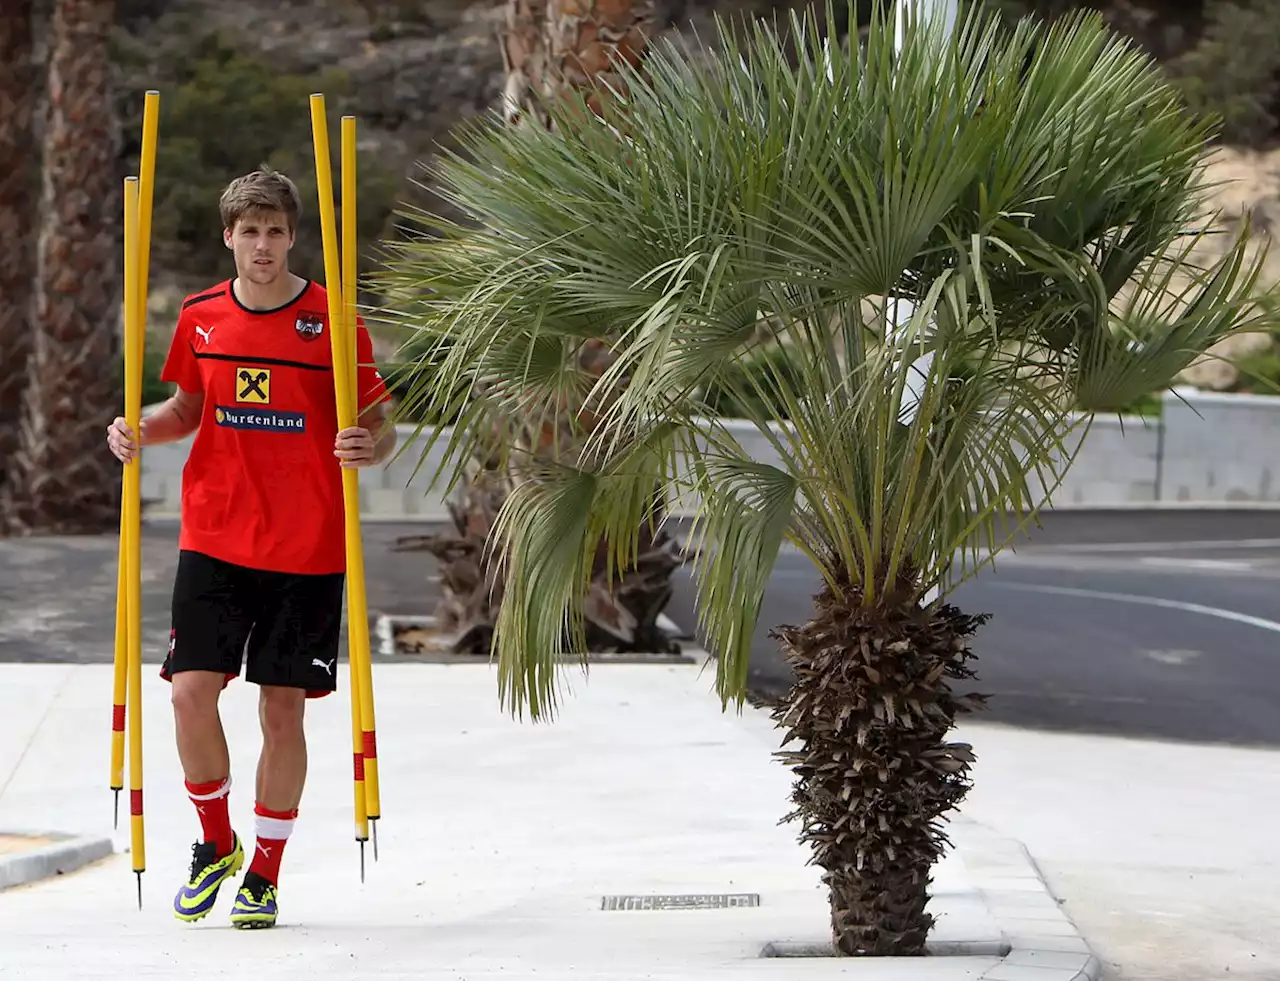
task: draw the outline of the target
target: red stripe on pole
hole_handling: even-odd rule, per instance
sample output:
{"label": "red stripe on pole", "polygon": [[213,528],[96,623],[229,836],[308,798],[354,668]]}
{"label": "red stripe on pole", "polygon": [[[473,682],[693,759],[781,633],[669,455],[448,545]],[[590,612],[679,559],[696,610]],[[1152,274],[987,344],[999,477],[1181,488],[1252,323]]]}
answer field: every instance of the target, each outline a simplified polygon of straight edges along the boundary
{"label": "red stripe on pole", "polygon": [[364,759],[360,753],[353,754],[354,770],[354,780],[364,780]]}
{"label": "red stripe on pole", "polygon": [[112,725],[113,730],[123,732],[125,728],[126,714],[126,707],[122,704],[113,705]]}
{"label": "red stripe on pole", "polygon": [[376,733],[373,731],[365,731],[363,734],[363,750],[365,758],[377,759],[376,742]]}
{"label": "red stripe on pole", "polygon": [[143,794],[142,790],[138,789],[130,791],[130,803],[131,815],[138,816],[143,815]]}

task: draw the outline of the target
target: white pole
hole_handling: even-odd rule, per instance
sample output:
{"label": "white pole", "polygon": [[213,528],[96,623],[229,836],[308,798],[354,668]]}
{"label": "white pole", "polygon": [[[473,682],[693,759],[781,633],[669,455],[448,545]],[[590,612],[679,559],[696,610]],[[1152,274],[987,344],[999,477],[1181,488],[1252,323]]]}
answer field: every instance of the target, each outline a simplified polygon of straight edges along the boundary
{"label": "white pole", "polygon": [[[900,53],[903,47],[906,22],[912,19],[948,34],[954,32],[958,12],[958,0],[895,0],[895,53]],[[932,354],[926,354],[912,363],[912,375],[909,379],[900,408],[899,418],[908,425],[913,419],[932,360]],[[914,314],[914,305],[908,300],[895,300],[891,316],[895,326],[895,334],[900,338]]]}
{"label": "white pole", "polygon": [[958,0],[895,0],[895,48],[899,53],[902,47],[904,32],[904,21],[908,18],[919,18],[921,22],[934,24],[940,21],[940,29],[948,34],[953,32],[958,15]]}

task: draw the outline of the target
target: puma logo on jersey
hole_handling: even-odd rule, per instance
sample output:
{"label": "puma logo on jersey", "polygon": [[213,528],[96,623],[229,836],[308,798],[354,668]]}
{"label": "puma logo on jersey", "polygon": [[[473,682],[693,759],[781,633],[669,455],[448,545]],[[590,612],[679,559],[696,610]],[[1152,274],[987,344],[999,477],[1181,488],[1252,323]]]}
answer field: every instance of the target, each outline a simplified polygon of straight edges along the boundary
{"label": "puma logo on jersey", "polygon": [[207,346],[211,341],[211,335],[216,326],[206,328],[198,326],[194,327],[196,332],[204,341]]}
{"label": "puma logo on jersey", "polygon": [[328,662],[323,661],[317,658],[313,658],[312,666],[317,666],[323,668],[332,677],[332,668],[334,661],[336,658]]}

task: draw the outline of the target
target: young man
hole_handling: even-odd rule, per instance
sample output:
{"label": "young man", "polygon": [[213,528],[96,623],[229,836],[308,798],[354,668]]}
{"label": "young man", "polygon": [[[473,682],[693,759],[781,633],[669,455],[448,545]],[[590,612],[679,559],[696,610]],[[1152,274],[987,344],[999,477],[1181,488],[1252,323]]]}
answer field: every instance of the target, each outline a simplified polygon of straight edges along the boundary
{"label": "young man", "polygon": [[108,447],[123,463],[132,459],[139,447],[170,442],[196,433],[183,476],[179,562],[173,590],[170,647],[160,675],[171,682],[177,744],[188,792],[202,823],[203,839],[194,845],[190,877],[175,896],[174,911],[178,919],[192,922],[209,914],[222,884],[241,870],[246,854],[229,818],[230,762],[218,706],[221,689],[246,666],[246,680],[258,684],[263,743],[255,781],[256,848],[230,915],[243,928],[275,925],[280,859],[297,816],[308,764],[303,724],[305,700],[336,691],[339,634],[344,600],[345,532],[341,467],[367,467],[384,461],[395,446],[394,426],[384,425],[387,391],[373,361],[370,336],[361,322],[357,329],[358,426],[338,431],[327,297],[323,287],[289,272],[288,261],[302,207],[297,190],[287,176],[261,169],[231,182],[219,201],[226,245],[233,255],[236,277],[185,299],[161,378],[176,385],[175,395],[142,421],[139,440],[120,417],[107,430]]}

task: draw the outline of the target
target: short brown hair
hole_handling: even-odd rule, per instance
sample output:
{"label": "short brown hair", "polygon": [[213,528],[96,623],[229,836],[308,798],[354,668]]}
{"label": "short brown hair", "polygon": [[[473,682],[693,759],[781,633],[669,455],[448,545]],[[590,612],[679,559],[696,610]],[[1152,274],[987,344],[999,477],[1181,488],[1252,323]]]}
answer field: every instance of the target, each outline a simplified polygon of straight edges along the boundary
{"label": "short brown hair", "polygon": [[300,196],[296,184],[285,175],[264,164],[259,169],[234,180],[226,187],[220,199],[221,217],[225,228],[234,228],[236,221],[252,212],[273,211],[282,213],[286,216],[291,232],[296,230],[302,209]]}

